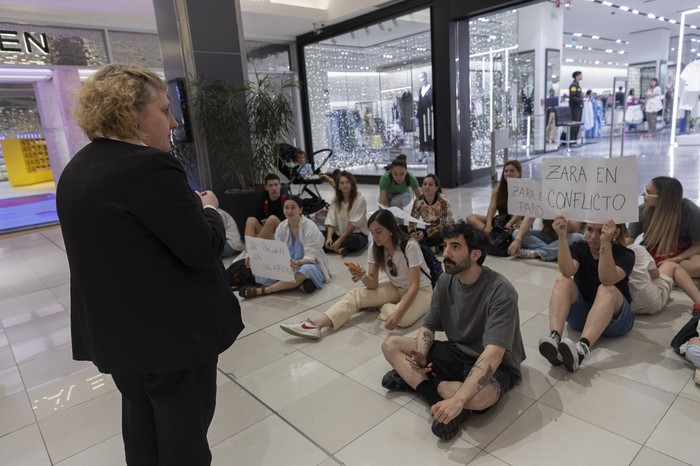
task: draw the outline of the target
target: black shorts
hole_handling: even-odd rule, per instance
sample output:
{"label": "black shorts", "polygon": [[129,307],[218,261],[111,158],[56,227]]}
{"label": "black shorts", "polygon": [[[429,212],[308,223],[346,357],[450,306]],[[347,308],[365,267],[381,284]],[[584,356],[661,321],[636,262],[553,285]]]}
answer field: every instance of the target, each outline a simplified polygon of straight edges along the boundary
{"label": "black shorts", "polygon": [[[464,382],[464,381],[476,362],[476,360],[468,356],[454,343],[446,341],[434,341],[434,342],[427,356],[427,361],[432,363],[432,380],[436,387],[442,381],[455,381]],[[514,387],[516,380],[516,374],[510,369],[502,365],[496,369],[494,376],[501,389],[501,395]]]}

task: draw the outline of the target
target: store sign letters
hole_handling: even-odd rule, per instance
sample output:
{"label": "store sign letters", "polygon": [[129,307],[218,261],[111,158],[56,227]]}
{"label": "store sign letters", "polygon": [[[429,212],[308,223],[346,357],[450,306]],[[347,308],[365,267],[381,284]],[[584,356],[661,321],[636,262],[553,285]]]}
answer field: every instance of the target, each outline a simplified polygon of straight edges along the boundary
{"label": "store sign letters", "polygon": [[7,30],[0,30],[0,53],[20,53],[33,54],[38,53],[44,55],[49,55],[49,46],[46,34],[34,32],[23,32]]}
{"label": "store sign letters", "polygon": [[527,179],[508,179],[508,210],[509,214],[552,219],[558,215],[563,215],[570,220],[602,223],[611,218],[617,223],[638,221],[636,156],[628,156],[615,158],[561,157],[543,158],[541,163],[542,181]]}

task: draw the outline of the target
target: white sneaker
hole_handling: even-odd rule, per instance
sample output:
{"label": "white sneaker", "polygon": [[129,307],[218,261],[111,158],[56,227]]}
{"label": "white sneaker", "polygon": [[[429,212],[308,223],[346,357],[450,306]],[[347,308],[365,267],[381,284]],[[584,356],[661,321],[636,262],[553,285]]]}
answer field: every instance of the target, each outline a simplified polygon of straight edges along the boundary
{"label": "white sneaker", "polygon": [[285,323],[280,325],[280,328],[284,331],[292,335],[304,338],[315,340],[319,340],[321,336],[321,331],[320,327],[316,326],[310,319],[306,319],[308,320],[295,324]]}

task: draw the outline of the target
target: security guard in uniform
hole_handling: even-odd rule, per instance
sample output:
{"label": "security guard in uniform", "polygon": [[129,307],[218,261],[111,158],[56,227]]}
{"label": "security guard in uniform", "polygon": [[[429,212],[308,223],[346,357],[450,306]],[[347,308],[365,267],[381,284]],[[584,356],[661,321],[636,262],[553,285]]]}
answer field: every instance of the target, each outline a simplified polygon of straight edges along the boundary
{"label": "security guard in uniform", "polygon": [[[582,71],[575,71],[572,75],[573,79],[574,79],[569,89],[569,105],[571,112],[571,121],[581,121],[582,117],[583,101],[583,97],[582,90],[579,83],[582,79]],[[574,143],[577,141],[579,129],[579,126],[575,126],[570,128],[570,134],[571,142]]]}

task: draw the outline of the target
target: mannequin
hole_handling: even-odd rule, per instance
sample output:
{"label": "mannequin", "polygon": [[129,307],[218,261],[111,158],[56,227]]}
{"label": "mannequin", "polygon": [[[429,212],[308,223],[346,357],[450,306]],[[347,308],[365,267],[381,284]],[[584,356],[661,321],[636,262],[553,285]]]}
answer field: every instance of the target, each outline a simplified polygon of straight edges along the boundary
{"label": "mannequin", "polygon": [[426,72],[421,72],[419,76],[421,87],[418,92],[418,99],[416,115],[419,127],[420,155],[418,161],[423,162],[433,150],[433,110],[432,87],[428,80],[428,76]]}

